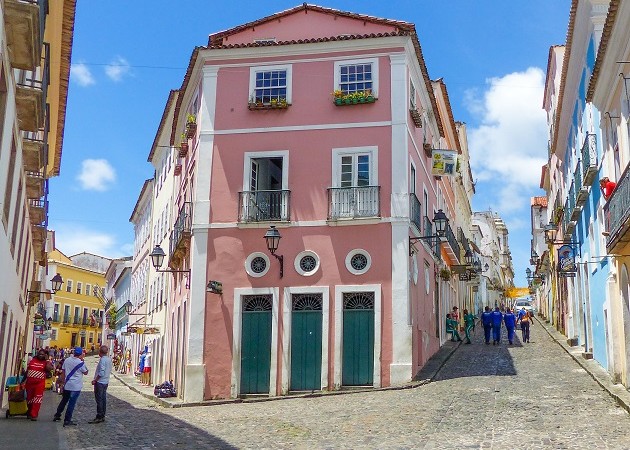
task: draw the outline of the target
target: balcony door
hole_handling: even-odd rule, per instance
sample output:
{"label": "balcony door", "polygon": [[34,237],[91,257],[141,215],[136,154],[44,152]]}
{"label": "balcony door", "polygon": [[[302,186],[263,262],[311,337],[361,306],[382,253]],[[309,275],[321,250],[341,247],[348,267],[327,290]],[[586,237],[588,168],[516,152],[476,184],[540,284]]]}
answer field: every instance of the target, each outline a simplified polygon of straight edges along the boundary
{"label": "balcony door", "polygon": [[287,159],[288,154],[284,152],[266,152],[264,153],[250,153],[246,160],[243,200],[242,198],[243,217],[247,222],[288,220],[288,202],[286,192],[288,188]]}
{"label": "balcony door", "polygon": [[375,165],[376,160],[375,149],[361,149],[351,150],[338,150],[334,163],[333,186],[331,198],[331,216],[338,218],[366,217],[377,216],[379,212],[377,183]]}

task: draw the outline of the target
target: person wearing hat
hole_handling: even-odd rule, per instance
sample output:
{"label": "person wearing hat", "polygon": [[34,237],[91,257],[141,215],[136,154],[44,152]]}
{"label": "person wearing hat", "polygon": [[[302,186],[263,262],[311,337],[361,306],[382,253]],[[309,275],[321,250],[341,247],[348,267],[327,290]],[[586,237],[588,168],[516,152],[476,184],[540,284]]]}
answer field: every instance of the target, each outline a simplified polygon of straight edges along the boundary
{"label": "person wearing hat", "polygon": [[72,415],[83,385],[83,376],[88,374],[88,370],[84,362],[84,353],[82,347],[74,347],[73,354],[63,362],[61,377],[64,381],[64,390],[62,398],[59,404],[53,420],[57,421],[61,420],[61,415],[67,406],[64,418],[63,426],[77,426],[76,422],[72,422]]}

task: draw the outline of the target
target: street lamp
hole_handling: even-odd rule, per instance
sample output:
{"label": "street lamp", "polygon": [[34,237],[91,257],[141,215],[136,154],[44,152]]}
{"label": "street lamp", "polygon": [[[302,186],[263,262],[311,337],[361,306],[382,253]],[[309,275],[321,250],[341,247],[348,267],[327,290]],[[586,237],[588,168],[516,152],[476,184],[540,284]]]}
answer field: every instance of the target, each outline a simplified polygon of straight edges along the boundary
{"label": "street lamp", "polygon": [[536,251],[532,248],[531,251],[531,258],[534,265],[537,265],[539,260],[539,256]]}
{"label": "street lamp", "polygon": [[471,252],[470,249],[466,250],[464,257],[467,266],[474,266],[474,256],[472,252]]}
{"label": "street lamp", "polygon": [[434,242],[439,243],[445,235],[449,220],[441,208],[435,214],[433,219],[433,223],[435,226],[435,235],[414,237],[409,237],[409,256],[413,256],[413,255],[416,250],[414,246],[415,242],[422,240],[428,240],[432,243]]}
{"label": "street lamp", "polygon": [[125,311],[128,316],[145,316],[145,314],[132,314],[131,312],[133,309],[133,304],[128,300],[124,305]]}
{"label": "street lamp", "polygon": [[189,284],[188,282],[190,275],[190,269],[186,270],[160,269],[163,263],[164,259],[166,255],[162,248],[158,245],[156,245],[153,250],[150,254],[151,261],[154,268],[156,272],[165,273],[187,273],[188,275],[186,284],[186,288],[189,288]]}
{"label": "street lamp", "polygon": [[51,286],[53,293],[55,293],[60,290],[63,284],[63,280],[60,274],[58,272],[51,280]]}
{"label": "street lamp", "polygon": [[267,248],[271,255],[278,259],[280,264],[280,278],[284,277],[283,276],[283,255],[277,255],[275,252],[277,251],[281,237],[279,230],[277,230],[275,226],[272,225],[267,231],[264,236],[264,238],[266,241]]}

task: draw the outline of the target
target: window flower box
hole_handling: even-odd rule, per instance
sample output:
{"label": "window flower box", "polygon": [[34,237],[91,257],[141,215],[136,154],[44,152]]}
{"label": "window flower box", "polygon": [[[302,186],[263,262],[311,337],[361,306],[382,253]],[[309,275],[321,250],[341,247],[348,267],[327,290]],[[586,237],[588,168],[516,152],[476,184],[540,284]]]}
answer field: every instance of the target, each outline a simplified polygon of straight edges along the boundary
{"label": "window flower box", "polygon": [[187,141],[182,141],[180,144],[179,152],[178,154],[180,158],[185,158],[187,155],[189,147],[189,145]]}
{"label": "window flower box", "polygon": [[353,105],[358,104],[370,103],[374,103],[377,99],[370,91],[359,91],[351,93],[345,93],[341,90],[337,90],[333,92],[333,103],[337,106]]}
{"label": "window flower box", "polygon": [[174,175],[177,176],[181,175],[182,171],[182,164],[178,164],[180,163],[176,164],[175,163],[174,170]]}
{"label": "window flower box", "polygon": [[282,109],[287,109],[289,105],[285,98],[275,99],[276,98],[264,102],[260,99],[250,99],[248,106],[248,110],[259,110]]}
{"label": "window flower box", "polygon": [[193,114],[188,114],[187,118],[186,127],[186,138],[190,139],[194,137],[196,133],[197,127],[196,120],[196,116]]}

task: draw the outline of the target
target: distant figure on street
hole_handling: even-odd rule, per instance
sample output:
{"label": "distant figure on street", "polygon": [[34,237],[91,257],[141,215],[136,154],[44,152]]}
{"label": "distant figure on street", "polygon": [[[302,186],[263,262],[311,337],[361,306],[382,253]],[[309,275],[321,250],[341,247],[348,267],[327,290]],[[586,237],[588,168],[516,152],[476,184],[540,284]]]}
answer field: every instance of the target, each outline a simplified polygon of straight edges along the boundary
{"label": "distant figure on street", "polygon": [[506,308],[506,312],[503,317],[503,320],[506,327],[508,338],[509,344],[513,344],[514,335],[516,323],[516,317],[509,308]]}
{"label": "distant figure on street", "polygon": [[493,314],[489,306],[486,306],[484,311],[481,316],[481,319],[484,330],[484,334],[485,340],[486,345],[489,345],[491,336],[492,326],[492,316]]}
{"label": "distant figure on street", "polygon": [[458,306],[454,306],[451,313],[451,317],[456,323],[457,321],[457,329],[459,329],[460,318]]}
{"label": "distant figure on street", "polygon": [[471,330],[474,329],[475,318],[474,314],[470,313],[469,314],[467,309],[463,309],[463,316],[465,327],[466,344],[471,344],[470,333]]}
{"label": "distant figure on street", "polygon": [[149,348],[146,354],[144,365],[144,370],[143,372],[144,380],[143,384],[147,386],[151,386],[151,382],[152,362],[152,354],[150,349]]}
{"label": "distant figure on street", "polygon": [[97,409],[97,413],[95,418],[87,423],[93,424],[105,422],[106,408],[106,393],[112,368],[112,360],[108,355],[109,348],[103,344],[99,349],[99,354],[100,358],[95,371],[95,376],[92,381]]}
{"label": "distant figure on street", "polygon": [[72,415],[83,385],[83,375],[88,375],[88,370],[84,363],[84,353],[82,347],[75,347],[73,354],[65,360],[62,369],[62,374],[61,376],[64,381],[64,389],[62,399],[59,404],[53,420],[57,421],[61,420],[61,416],[67,404],[63,426],[75,426],[78,424],[72,421]]}
{"label": "distant figure on street", "polygon": [[446,317],[446,331],[447,333],[451,333],[452,335],[451,341],[460,341],[462,340],[459,334],[457,329],[458,327],[458,323],[454,320],[452,318],[451,314],[447,314]]}
{"label": "distant figure on street", "polygon": [[492,321],[493,341],[493,345],[498,345],[501,341],[501,326],[503,319],[503,315],[500,310],[499,307],[495,307],[495,311],[492,314]]}
{"label": "distant figure on street", "polygon": [[518,321],[520,321],[522,334],[522,343],[530,343],[530,324],[532,324],[531,316],[529,312],[522,308],[518,316]]}
{"label": "distant figure on street", "polygon": [[616,187],[616,183],[612,181],[610,181],[608,177],[603,177],[600,181],[600,188],[605,199],[608,200],[612,194]]}

